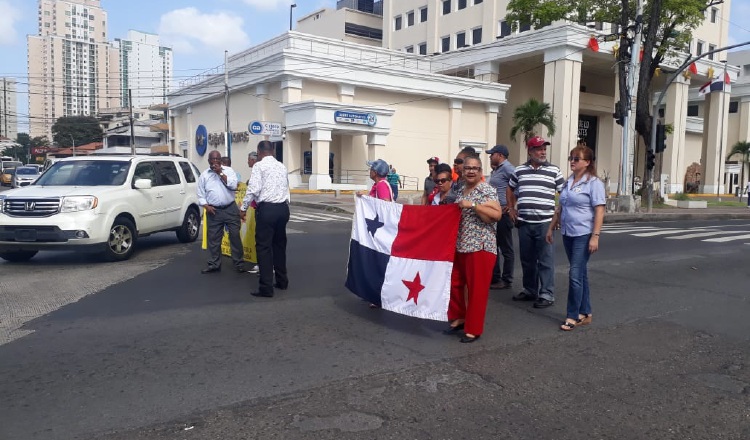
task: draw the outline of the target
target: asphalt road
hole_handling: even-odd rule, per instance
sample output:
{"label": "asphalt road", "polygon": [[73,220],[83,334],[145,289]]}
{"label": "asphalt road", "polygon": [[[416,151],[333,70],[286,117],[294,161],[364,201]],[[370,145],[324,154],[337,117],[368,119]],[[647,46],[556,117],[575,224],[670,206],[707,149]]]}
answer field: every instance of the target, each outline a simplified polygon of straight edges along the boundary
{"label": "asphalt road", "polygon": [[214,275],[200,275],[206,256],[197,245],[177,245],[172,234],[161,234],[142,240],[144,247],[129,263],[104,264],[71,254],[42,253],[27,265],[0,264],[0,325],[14,319],[0,348],[0,439],[251,439],[404,438],[427,439],[484,438],[555,439],[579,438],[750,439],[750,308],[749,297],[750,237],[720,242],[706,240],[750,234],[750,222],[689,222],[608,226],[601,239],[601,250],[589,262],[595,323],[564,334],[556,327],[563,318],[568,265],[558,242],[556,282],[559,302],[551,309],[537,310],[510,300],[513,291],[492,291],[484,337],[475,344],[461,344],[439,332],[446,324],[407,318],[370,308],[343,288],[350,224],[344,220],[315,221],[315,211],[294,210],[299,222],[290,223],[289,248],[290,289],[269,300],[248,296],[257,284],[256,276],[225,271]]}

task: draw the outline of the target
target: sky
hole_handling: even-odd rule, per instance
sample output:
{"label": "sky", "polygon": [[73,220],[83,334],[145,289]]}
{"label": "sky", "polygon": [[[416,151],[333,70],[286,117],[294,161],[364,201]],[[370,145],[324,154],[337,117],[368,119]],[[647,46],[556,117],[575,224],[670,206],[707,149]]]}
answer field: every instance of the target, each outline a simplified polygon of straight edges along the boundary
{"label": "sky", "polygon": [[[108,34],[110,38],[125,38],[129,29],[159,34],[162,45],[173,47],[174,77],[175,83],[223,64],[225,50],[234,53],[273,38],[288,30],[290,6],[294,2],[298,5],[293,11],[295,20],[323,7],[335,8],[336,0],[102,0],[101,4],[108,14]],[[0,77],[14,77],[19,82],[18,93],[19,132],[27,131],[27,125],[23,117],[28,114],[27,73],[27,49],[26,36],[37,34],[37,14],[38,2],[34,0],[0,0]],[[750,25],[743,22],[742,17],[750,17],[750,0],[732,0],[729,22],[730,44],[750,40]]]}

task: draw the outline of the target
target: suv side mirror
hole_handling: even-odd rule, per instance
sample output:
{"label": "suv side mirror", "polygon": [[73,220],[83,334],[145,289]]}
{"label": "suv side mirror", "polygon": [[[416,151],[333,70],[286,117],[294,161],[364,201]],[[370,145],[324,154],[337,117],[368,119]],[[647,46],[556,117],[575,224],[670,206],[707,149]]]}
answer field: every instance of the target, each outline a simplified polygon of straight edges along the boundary
{"label": "suv side mirror", "polygon": [[152,187],[152,183],[150,179],[136,179],[134,183],[134,188],[139,189],[151,189]]}

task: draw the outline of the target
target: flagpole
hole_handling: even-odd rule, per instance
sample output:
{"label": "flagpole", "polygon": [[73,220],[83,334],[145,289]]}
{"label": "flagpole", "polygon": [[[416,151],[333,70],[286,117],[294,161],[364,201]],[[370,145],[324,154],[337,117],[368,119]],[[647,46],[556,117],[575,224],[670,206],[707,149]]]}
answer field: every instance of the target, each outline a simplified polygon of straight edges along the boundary
{"label": "flagpole", "polygon": [[722,161],[724,161],[723,154],[724,132],[725,111],[724,110],[726,90],[727,90],[726,77],[726,73],[727,59],[722,60],[723,65],[722,88],[720,99],[720,105],[721,119],[720,130],[719,157],[717,163],[718,168],[717,177],[717,201],[721,202],[720,190],[722,177],[721,168]]}

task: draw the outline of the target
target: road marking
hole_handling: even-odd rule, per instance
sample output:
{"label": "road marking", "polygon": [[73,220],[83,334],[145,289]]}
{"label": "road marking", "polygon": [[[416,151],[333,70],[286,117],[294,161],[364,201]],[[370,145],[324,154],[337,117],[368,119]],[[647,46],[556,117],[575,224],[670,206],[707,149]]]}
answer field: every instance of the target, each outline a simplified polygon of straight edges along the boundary
{"label": "road marking", "polygon": [[666,237],[664,238],[671,239],[690,239],[695,238],[708,237],[716,235],[721,235],[741,233],[750,232],[750,231],[713,231],[709,232],[703,232],[678,236]]}
{"label": "road marking", "polygon": [[653,232],[640,233],[636,234],[632,234],[633,236],[640,237],[650,237],[654,236],[674,234],[681,233],[692,232],[696,229],[673,229],[671,230],[664,230]]}
{"label": "road marking", "polygon": [[290,221],[295,220],[299,222],[302,221],[313,221],[317,222],[336,221],[351,221],[351,218],[347,218],[343,217],[327,215],[309,214],[291,214],[290,217]]}
{"label": "road marking", "polygon": [[641,227],[639,228],[617,229],[618,230],[603,229],[601,233],[613,234],[626,233],[637,232],[654,231],[658,231],[665,230],[662,228],[657,228]]}
{"label": "road marking", "polygon": [[744,235],[734,236],[709,239],[702,240],[702,241],[711,242],[725,242],[750,239],[750,234],[746,234]]}

